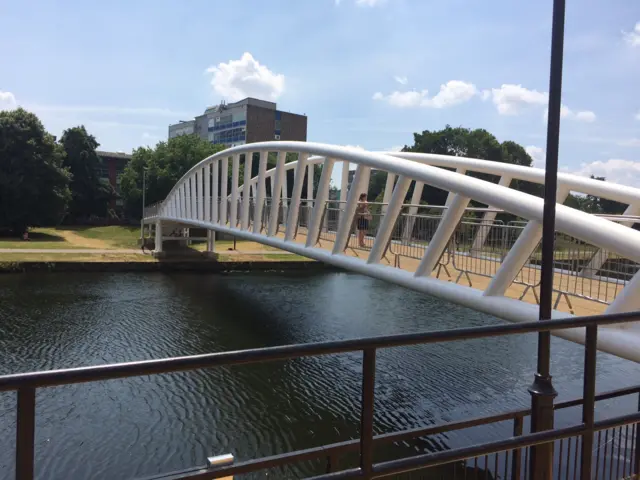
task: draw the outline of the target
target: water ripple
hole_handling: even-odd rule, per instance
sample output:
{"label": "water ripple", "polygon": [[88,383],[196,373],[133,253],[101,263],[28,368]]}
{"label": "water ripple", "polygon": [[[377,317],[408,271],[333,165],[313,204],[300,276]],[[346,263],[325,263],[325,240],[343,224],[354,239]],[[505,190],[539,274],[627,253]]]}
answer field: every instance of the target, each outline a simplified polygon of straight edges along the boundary
{"label": "water ripple", "polygon": [[[497,319],[361,276],[334,273],[318,275],[282,274],[193,275],[187,274],[40,274],[0,277],[0,374],[196,354],[278,345],[497,323]],[[362,353],[351,353],[253,365],[237,366],[42,389],[37,394],[37,478],[58,480],[130,478],[155,474],[203,464],[207,456],[231,452],[239,459],[249,459],[358,437],[359,430]],[[389,432],[519,407],[529,402],[526,388],[532,379],[537,337],[525,336],[389,349],[377,354],[375,414],[375,432]],[[580,394],[583,352],[577,345],[553,339],[553,377],[564,399]],[[470,432],[434,436],[389,447],[384,455],[405,455],[415,452],[435,451],[491,438],[504,433],[500,426]],[[0,479],[13,478],[15,395],[0,393]],[[619,388],[640,374],[639,366],[600,353],[598,389]],[[305,464],[271,474],[278,478],[292,478],[319,473],[317,465]]]}

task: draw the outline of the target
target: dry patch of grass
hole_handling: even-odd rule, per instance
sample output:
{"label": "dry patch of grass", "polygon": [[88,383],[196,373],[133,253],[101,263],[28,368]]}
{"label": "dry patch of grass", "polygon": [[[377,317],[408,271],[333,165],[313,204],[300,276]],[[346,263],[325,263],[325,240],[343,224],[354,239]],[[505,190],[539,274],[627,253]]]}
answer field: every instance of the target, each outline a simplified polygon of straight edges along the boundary
{"label": "dry patch of grass", "polygon": [[123,254],[114,252],[113,254],[92,254],[64,253],[60,252],[48,253],[19,253],[4,253],[0,255],[0,263],[49,262],[47,263],[64,262],[130,262],[134,263],[139,262],[153,262],[158,261],[150,255],[128,254]]}

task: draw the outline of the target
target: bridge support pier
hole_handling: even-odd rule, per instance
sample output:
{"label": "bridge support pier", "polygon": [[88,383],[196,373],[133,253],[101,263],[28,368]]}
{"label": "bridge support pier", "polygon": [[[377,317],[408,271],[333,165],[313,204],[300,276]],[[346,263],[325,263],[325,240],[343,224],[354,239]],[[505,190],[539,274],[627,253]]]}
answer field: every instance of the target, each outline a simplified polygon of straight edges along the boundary
{"label": "bridge support pier", "polygon": [[213,255],[215,251],[216,232],[212,230],[208,230],[207,233],[207,246],[206,251],[208,255]]}
{"label": "bridge support pier", "polygon": [[155,224],[155,230],[154,235],[155,247],[153,253],[154,257],[164,256],[163,247],[163,233],[162,222],[158,219]]}

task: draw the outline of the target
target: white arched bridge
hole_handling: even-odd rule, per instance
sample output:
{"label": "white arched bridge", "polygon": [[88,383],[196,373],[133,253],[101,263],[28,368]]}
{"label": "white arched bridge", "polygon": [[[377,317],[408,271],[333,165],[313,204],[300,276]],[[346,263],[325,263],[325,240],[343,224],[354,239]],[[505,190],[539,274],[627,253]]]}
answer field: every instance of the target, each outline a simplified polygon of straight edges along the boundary
{"label": "white arched bridge", "polygon": [[[514,322],[535,321],[538,317],[543,199],[519,191],[523,184],[544,184],[544,170],[490,161],[441,155],[397,152],[370,152],[352,148],[304,142],[264,142],[230,148],[203,160],[186,173],[162,203],[146,208],[143,223],[156,226],[156,251],[162,252],[162,243],[173,230],[186,227],[197,227],[256,242],[410,288]],[[554,318],[590,314],[640,311],[640,232],[632,228],[640,212],[640,189],[560,173],[558,179],[556,225],[556,258],[554,282]],[[640,362],[640,322],[601,329],[598,340],[599,349]],[[616,201],[628,206],[622,215],[605,217],[593,215],[562,205],[571,192]],[[382,202],[367,204],[368,215],[362,217],[360,194],[368,191],[373,170],[386,175]],[[448,192],[445,206],[421,205],[420,200],[425,187]],[[584,330],[564,330],[557,335],[584,344]],[[331,186],[332,173],[337,164],[343,165],[339,194]],[[477,178],[478,173],[498,178],[498,184]],[[257,176],[251,176],[253,161],[258,161]],[[213,250],[214,234],[209,234],[208,249]],[[358,226],[365,234],[357,235]]]}

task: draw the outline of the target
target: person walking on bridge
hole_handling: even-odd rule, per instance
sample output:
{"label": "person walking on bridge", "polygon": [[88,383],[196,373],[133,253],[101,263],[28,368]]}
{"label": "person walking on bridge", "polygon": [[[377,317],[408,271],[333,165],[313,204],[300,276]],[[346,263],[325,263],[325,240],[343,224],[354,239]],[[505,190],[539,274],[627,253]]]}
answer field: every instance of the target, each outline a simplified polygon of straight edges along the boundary
{"label": "person walking on bridge", "polygon": [[369,208],[367,202],[367,193],[362,193],[359,197],[358,205],[356,209],[357,233],[359,246],[362,248],[366,247],[364,240],[365,235],[369,228],[369,221],[371,220],[371,216]]}

